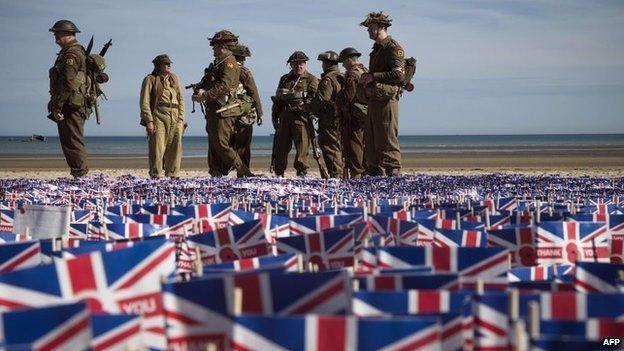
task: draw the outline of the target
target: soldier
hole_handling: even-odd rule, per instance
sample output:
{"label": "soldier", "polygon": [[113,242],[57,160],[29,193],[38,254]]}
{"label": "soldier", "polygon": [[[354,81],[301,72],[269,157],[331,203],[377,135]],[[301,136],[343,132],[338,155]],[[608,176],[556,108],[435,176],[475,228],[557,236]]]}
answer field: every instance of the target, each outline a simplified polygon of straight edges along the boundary
{"label": "soldier", "polygon": [[182,137],[185,126],[185,110],[183,97],[178,77],[171,70],[171,61],[166,53],[155,57],[152,62],[154,66],[153,71],[143,79],[140,98],[141,120],[141,125],[145,126],[148,137],[149,155],[149,175],[153,178],[160,177],[164,168],[165,177],[178,177],[180,169],[182,154]]}
{"label": "soldier", "polygon": [[364,65],[358,62],[358,58],[362,55],[356,49],[349,47],[340,52],[339,59],[345,69],[345,83],[338,100],[338,107],[341,111],[342,115],[342,119],[343,151],[350,178],[355,179],[360,178],[366,171],[364,160],[364,130],[367,118],[367,109],[366,102],[360,101],[357,96],[356,91],[357,85],[362,75],[368,72]]}
{"label": "soldier", "polygon": [[318,87],[318,79],[306,70],[308,58],[303,51],[296,51],[286,60],[292,70],[280,78],[275,98],[273,96],[272,119],[276,134],[274,149],[274,167],[276,175],[283,176],[287,167],[288,155],[294,142],[296,150],[295,160],[293,164],[298,176],[306,176],[308,168],[308,155],[310,143],[307,127],[307,114],[304,109],[309,97],[314,96]]}
{"label": "soldier", "polygon": [[211,161],[211,153],[220,160],[214,163],[223,165],[220,175],[225,175],[232,169],[236,169],[238,177],[247,177],[254,176],[243,162],[236,151],[230,144],[231,137],[234,132],[234,126],[236,119],[241,113],[240,103],[237,98],[237,94],[241,69],[231,51],[239,38],[231,32],[226,30],[217,32],[210,40],[210,44],[213,48],[215,59],[212,66],[209,79],[202,80],[204,84],[197,94],[192,97],[194,101],[204,102],[206,111],[206,129],[208,133],[209,145],[209,165]]}
{"label": "soldier", "polygon": [[323,74],[319,83],[318,89],[308,108],[309,112],[317,116],[319,120],[319,125],[318,129],[319,137],[319,143],[330,178],[341,178],[344,166],[341,148],[341,136],[339,115],[335,105],[337,97],[341,90],[344,82],[344,78],[340,73],[338,66],[338,54],[333,51],[327,51],[318,55],[318,60],[322,61]]}
{"label": "soldier", "polygon": [[369,73],[363,75],[361,82],[365,88],[365,95],[368,101],[368,119],[365,131],[366,159],[369,175],[387,175],[391,176],[400,174],[401,166],[398,138],[398,101],[405,72],[404,52],[401,46],[387,34],[387,28],[392,25],[389,17],[380,12],[378,13],[370,13],[360,25],[366,27],[370,38],[375,42],[370,55],[369,68]]}
{"label": "soldier", "polygon": [[76,178],[84,176],[88,173],[87,156],[84,140],[84,124],[91,111],[86,105],[87,78],[86,57],[85,49],[77,41],[75,34],[81,32],[70,20],[59,20],[48,30],[54,33],[55,41],[61,48],[53,67],[49,70],[51,99],[48,104],[49,118],[54,121],[57,125],[61,146],[67,163],[70,168],[70,174]]}
{"label": "soldier", "polygon": [[250,149],[252,138],[254,121],[259,127],[263,122],[263,113],[259,93],[253,76],[251,70],[244,65],[246,58],[251,56],[249,48],[243,45],[238,44],[232,51],[241,68],[241,72],[239,81],[243,88],[246,96],[242,97],[243,100],[251,100],[251,110],[246,114],[238,118],[236,123],[234,136],[232,141],[233,145],[244,164],[248,167],[250,166]]}

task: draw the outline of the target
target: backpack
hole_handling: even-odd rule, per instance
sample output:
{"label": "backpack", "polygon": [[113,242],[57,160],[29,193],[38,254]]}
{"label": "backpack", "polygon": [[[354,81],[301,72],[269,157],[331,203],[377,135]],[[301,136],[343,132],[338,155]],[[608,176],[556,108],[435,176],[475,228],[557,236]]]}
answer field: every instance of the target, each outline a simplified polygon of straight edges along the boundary
{"label": "backpack", "polygon": [[405,71],[404,78],[402,82],[402,87],[403,89],[411,92],[414,88],[414,86],[411,82],[412,79],[415,74],[416,68],[416,64],[417,60],[415,58],[411,57],[406,59],[405,60]]}

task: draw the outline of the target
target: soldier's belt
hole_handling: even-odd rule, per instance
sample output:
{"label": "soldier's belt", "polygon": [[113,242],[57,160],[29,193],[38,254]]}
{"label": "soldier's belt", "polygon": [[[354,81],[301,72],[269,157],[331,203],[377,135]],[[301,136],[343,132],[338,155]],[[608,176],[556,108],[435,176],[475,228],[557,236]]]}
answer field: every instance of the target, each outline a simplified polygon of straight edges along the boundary
{"label": "soldier's belt", "polygon": [[176,108],[180,105],[176,103],[158,103],[157,106],[160,107],[165,107]]}

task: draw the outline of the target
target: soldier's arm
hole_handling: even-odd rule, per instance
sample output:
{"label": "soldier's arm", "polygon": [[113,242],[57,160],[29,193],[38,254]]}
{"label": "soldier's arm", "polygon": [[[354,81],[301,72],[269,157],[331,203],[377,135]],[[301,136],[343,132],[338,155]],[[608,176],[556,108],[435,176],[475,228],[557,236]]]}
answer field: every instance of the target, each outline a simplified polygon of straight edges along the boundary
{"label": "soldier's arm", "polygon": [[262,111],[262,107],[260,99],[259,92],[252,74],[249,71],[245,76],[245,78],[242,83],[245,90],[250,94],[254,101],[254,106],[256,109],[258,116],[262,116],[263,115]]}
{"label": "soldier's arm", "polygon": [[308,109],[311,113],[316,114],[324,108],[331,100],[333,89],[330,79],[326,75],[319,83],[313,98],[308,106]]}
{"label": "soldier's arm", "polygon": [[398,84],[402,83],[404,76],[405,69],[404,56],[404,51],[400,46],[396,45],[391,47],[390,53],[388,58],[390,61],[390,70],[383,72],[377,72],[373,73],[373,77],[374,81],[382,83],[391,84]]}
{"label": "soldier's arm", "polygon": [[345,86],[344,89],[347,101],[351,102],[355,99],[356,95],[356,86],[358,83],[359,79],[361,75],[362,74],[350,73],[349,74],[346,78]]}
{"label": "soldier's arm", "polygon": [[[277,125],[278,123],[280,114],[282,113],[286,106],[283,101],[282,101],[278,99],[272,98],[272,119],[273,125]],[[281,88],[284,83],[286,75],[285,75],[280,78],[277,89],[279,90]]]}
{"label": "soldier's arm", "polygon": [[151,97],[152,85],[153,83],[151,78],[150,80],[150,74],[144,78],[141,89],[140,98],[140,102],[141,120],[146,124],[153,121],[153,119],[150,102]]}
{"label": "soldier's arm", "polygon": [[73,86],[74,80],[78,72],[78,67],[79,63],[78,58],[74,53],[69,52],[64,55],[60,65],[58,77],[60,81],[59,83],[60,89],[57,90],[56,93],[51,102],[51,107],[52,111],[60,111],[70,96]]}
{"label": "soldier's arm", "polygon": [[183,121],[185,120],[185,110],[184,99],[183,95],[181,91],[181,87],[179,77],[175,76],[177,89],[178,110],[178,115],[180,120]]}
{"label": "soldier's arm", "polygon": [[233,58],[222,63],[223,74],[222,74],[220,79],[215,83],[213,87],[206,91],[202,94],[202,98],[208,101],[212,101],[216,100],[221,97],[226,95],[233,89],[238,86],[239,80],[240,70],[239,65],[235,62],[233,62]]}

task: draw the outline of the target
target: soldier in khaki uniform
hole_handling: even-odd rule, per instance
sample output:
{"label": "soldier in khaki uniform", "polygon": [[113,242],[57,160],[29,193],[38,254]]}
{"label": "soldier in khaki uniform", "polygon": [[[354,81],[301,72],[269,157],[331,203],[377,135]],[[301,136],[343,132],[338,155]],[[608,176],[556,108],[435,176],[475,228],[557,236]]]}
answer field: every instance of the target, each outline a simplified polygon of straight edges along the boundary
{"label": "soldier in khaki uniform", "polygon": [[250,69],[244,65],[246,58],[252,56],[249,48],[238,43],[232,52],[241,68],[241,72],[239,80],[244,90],[245,100],[250,100],[252,109],[246,114],[238,118],[235,127],[235,131],[232,143],[243,163],[248,167],[250,166],[250,157],[251,153],[250,148],[252,140],[254,121],[259,127],[263,122],[263,113],[259,93],[252,73]]}
{"label": "soldier in khaki uniform", "polygon": [[[192,99],[196,101],[205,103],[206,115],[206,129],[208,133],[209,145],[209,166],[222,165],[221,173],[217,174],[210,170],[212,175],[225,175],[232,169],[236,169],[238,177],[247,177],[254,176],[243,162],[236,151],[230,143],[236,121],[236,117],[240,115],[241,111],[236,98],[238,88],[241,69],[231,51],[232,47],[237,43],[238,37],[228,30],[223,30],[216,33],[210,40],[210,44],[213,48],[215,58],[208,79],[203,79],[204,85]],[[218,161],[213,158],[217,157]]]}
{"label": "soldier in khaki uniform", "polygon": [[323,75],[322,73],[317,92],[308,107],[309,112],[317,116],[319,120],[318,135],[319,133],[319,143],[330,178],[342,178],[344,165],[341,147],[341,142],[340,117],[336,105],[336,100],[338,95],[342,89],[344,79],[339,70],[338,65],[338,54],[333,51],[327,51],[318,55],[318,60],[322,61]]}
{"label": "soldier in khaki uniform", "polygon": [[167,54],[156,56],[152,62],[154,66],[152,73],[146,76],[143,81],[140,95],[141,125],[145,126],[148,137],[149,155],[149,174],[153,179],[161,176],[164,168],[165,177],[178,177],[180,169],[182,154],[182,137],[185,126],[185,110],[183,97],[178,77],[171,70],[171,61]]}
{"label": "soldier in khaki uniform", "polygon": [[398,140],[398,120],[399,116],[398,101],[405,72],[404,49],[392,38],[387,34],[387,29],[391,24],[391,20],[381,12],[377,13],[370,13],[360,25],[367,27],[369,38],[375,42],[370,55],[369,66],[369,73],[363,75],[361,82],[365,88],[365,95],[368,101],[368,119],[365,131],[366,159],[369,175],[399,175],[401,169],[400,150]]}
{"label": "soldier in khaki uniform", "polygon": [[70,168],[70,174],[76,178],[84,176],[88,173],[87,156],[84,140],[84,124],[91,111],[86,105],[86,98],[83,93],[87,90],[87,83],[86,52],[77,40],[75,34],[81,31],[69,20],[59,20],[48,30],[54,33],[55,41],[61,48],[53,67],[49,70],[50,84],[50,100],[48,104],[49,118],[53,120],[57,125],[61,146],[67,163]]}
{"label": "soldier in khaki uniform", "polygon": [[342,116],[342,129],[343,151],[345,155],[346,164],[345,167],[348,167],[350,178],[355,179],[360,178],[366,171],[364,159],[364,130],[367,118],[367,107],[366,103],[358,99],[356,92],[357,86],[362,75],[368,72],[364,65],[358,62],[358,58],[362,55],[356,49],[349,47],[340,52],[339,59],[345,69],[345,84],[339,96],[338,103]]}
{"label": "soldier in khaki uniform", "polygon": [[298,176],[305,176],[309,167],[308,162],[308,157],[310,142],[307,126],[307,113],[304,108],[309,98],[315,95],[318,87],[318,79],[306,70],[309,59],[306,54],[300,51],[295,51],[287,60],[292,70],[281,77],[277,88],[276,95],[273,99],[272,114],[272,120],[276,133],[276,143],[274,149],[274,167],[276,175],[283,176],[287,167],[288,155],[294,142],[296,150],[295,160],[293,165]]}

